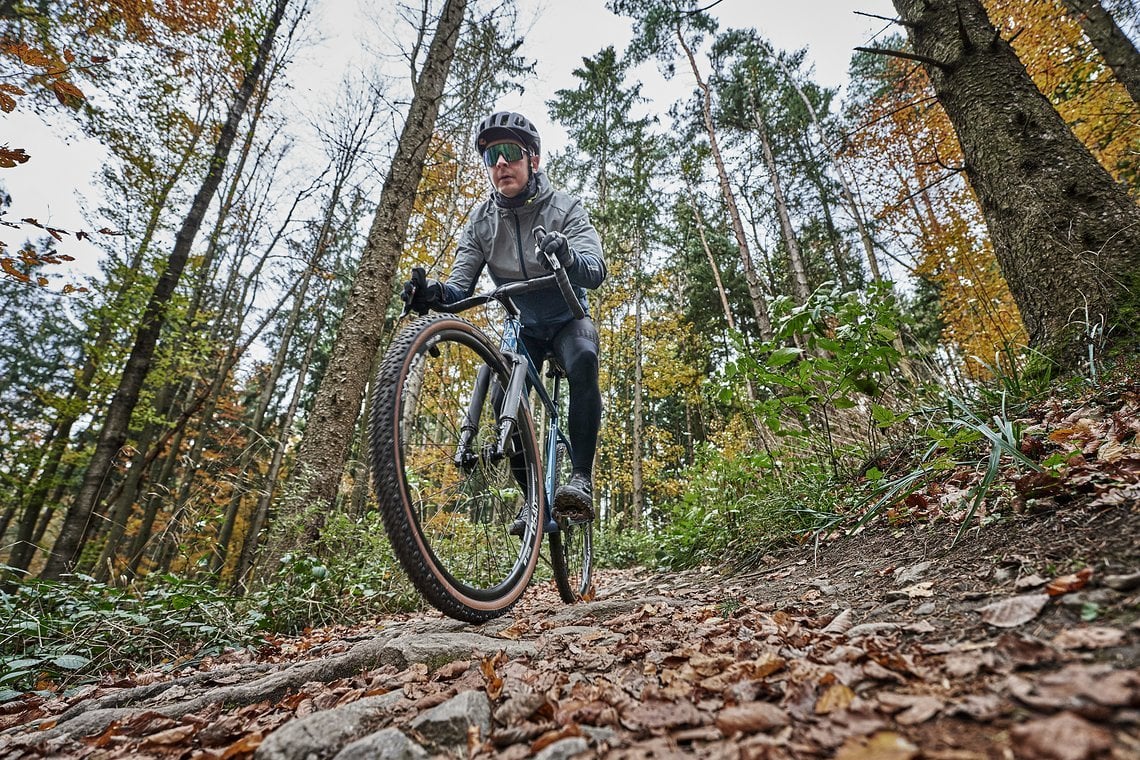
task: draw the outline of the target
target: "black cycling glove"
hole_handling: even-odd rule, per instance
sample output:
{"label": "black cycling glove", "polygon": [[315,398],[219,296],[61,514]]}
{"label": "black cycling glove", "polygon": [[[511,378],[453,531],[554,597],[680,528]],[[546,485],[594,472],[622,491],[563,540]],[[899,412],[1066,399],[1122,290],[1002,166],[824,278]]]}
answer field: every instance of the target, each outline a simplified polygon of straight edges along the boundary
{"label": "black cycling glove", "polygon": [[[559,262],[562,267],[568,271],[572,270],[577,264],[576,254],[570,249],[567,237],[560,232],[554,231],[546,234],[541,240],[537,242],[537,246],[541,252],[554,256]],[[550,264],[546,256],[540,254],[539,259],[541,264],[550,271]]]}
{"label": "black cycling glove", "polygon": [[431,308],[443,303],[443,288],[438,280],[427,278],[424,267],[413,267],[410,279],[405,283],[401,297],[409,309],[421,315],[426,314]]}

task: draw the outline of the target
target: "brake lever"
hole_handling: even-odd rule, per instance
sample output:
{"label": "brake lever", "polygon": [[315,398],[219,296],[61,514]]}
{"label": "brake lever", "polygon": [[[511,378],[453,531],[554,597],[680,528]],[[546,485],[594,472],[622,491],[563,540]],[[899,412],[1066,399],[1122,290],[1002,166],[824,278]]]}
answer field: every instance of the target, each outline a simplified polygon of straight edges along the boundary
{"label": "brake lever", "polygon": [[539,245],[547,234],[547,230],[542,225],[536,225],[533,233],[535,241],[536,247],[541,255],[545,256],[550,265],[552,273],[562,268],[557,257],[541,249]]}

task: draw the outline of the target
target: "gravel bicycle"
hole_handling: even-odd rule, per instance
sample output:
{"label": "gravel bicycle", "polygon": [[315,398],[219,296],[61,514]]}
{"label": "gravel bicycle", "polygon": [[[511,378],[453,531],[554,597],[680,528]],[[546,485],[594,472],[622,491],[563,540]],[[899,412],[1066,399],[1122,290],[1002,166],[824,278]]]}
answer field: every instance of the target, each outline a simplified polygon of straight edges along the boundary
{"label": "gravel bicycle", "polygon": [[[517,602],[537,568],[543,534],[547,535],[552,573],[561,598],[568,604],[593,597],[593,520],[552,514],[554,490],[569,475],[570,443],[562,428],[564,374],[551,357],[529,357],[520,336],[519,312],[510,297],[555,285],[578,319],[585,315],[565,272],[555,257],[549,257],[552,274],[530,280],[509,283],[454,303],[434,307],[438,313],[417,318],[394,339],[380,366],[371,412],[370,444],[373,481],[384,525],[398,559],[421,595],[441,612],[460,620],[479,623],[503,614]],[[495,302],[507,311],[497,346],[485,329],[457,314]],[[515,520],[522,520],[521,536],[510,534]],[[538,368],[549,358],[550,371],[540,378]],[[546,235],[539,227],[536,240]]]}

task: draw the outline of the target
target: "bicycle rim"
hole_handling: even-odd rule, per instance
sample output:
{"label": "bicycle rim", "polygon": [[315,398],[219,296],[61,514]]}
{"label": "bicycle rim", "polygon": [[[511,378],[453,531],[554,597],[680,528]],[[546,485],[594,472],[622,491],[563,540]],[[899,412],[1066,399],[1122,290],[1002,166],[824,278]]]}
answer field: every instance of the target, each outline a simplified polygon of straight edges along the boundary
{"label": "bicycle rim", "polygon": [[[575,521],[564,518],[558,521],[559,530],[548,535],[548,540],[553,574],[560,596],[565,603],[571,604],[581,601],[591,601],[595,595],[592,583],[593,559],[592,551],[593,521]],[[556,461],[557,483],[565,483],[569,478],[571,467],[568,454],[561,444],[556,447]]]}
{"label": "bicycle rim", "polygon": [[593,600],[595,592],[592,580],[593,562],[592,550],[593,530],[593,521],[583,521],[577,522],[564,520],[559,522],[559,530],[548,537],[550,548],[554,578],[562,600],[567,603]]}
{"label": "bicycle rim", "polygon": [[[464,320],[447,314],[418,319],[396,338],[385,357],[378,376],[371,423],[373,479],[387,533],[406,572],[423,597],[447,615],[470,622],[481,622],[504,613],[517,601],[535,569],[541,537],[537,518],[541,504],[540,468],[531,419],[525,408],[520,410],[517,434],[511,438],[510,457],[491,456],[498,425],[489,392],[479,418],[473,457],[463,464],[455,462],[459,435],[480,367],[488,364],[499,383],[505,383],[508,369],[500,353],[479,330]],[[520,513],[527,519],[522,540],[507,531]]]}

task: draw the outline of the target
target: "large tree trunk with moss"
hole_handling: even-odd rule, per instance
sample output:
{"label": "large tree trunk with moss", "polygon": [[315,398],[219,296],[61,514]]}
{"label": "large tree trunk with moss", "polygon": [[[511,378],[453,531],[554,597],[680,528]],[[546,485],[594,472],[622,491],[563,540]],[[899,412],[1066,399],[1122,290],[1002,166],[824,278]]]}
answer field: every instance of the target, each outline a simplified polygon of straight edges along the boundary
{"label": "large tree trunk with moss", "polygon": [[1086,346],[1105,329],[1117,344],[1136,339],[1131,326],[1116,324],[1138,298],[1135,289],[1140,271],[1140,209],[1080,142],[1035,85],[1009,44],[996,32],[979,0],[893,0],[915,52],[928,72],[938,98],[950,118],[963,150],[966,174],[982,208],[1001,269],[1020,310],[1032,344],[1065,368],[1075,368],[1087,353]]}
{"label": "large tree trunk with moss", "polygon": [[352,286],[326,372],[320,382],[298,454],[290,496],[310,509],[304,521],[306,538],[316,542],[335,498],[363,397],[368,372],[380,344],[386,311],[391,297],[397,265],[443,93],[465,13],[466,0],[446,0],[421,71],[415,85],[413,97]]}

